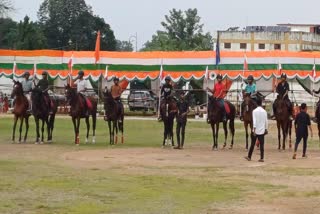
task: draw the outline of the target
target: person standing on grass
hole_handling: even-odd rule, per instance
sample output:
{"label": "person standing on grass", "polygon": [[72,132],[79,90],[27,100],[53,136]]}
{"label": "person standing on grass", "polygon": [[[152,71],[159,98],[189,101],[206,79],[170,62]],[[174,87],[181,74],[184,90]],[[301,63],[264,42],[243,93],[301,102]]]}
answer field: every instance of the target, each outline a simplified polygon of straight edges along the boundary
{"label": "person standing on grass", "polygon": [[[185,99],[185,92],[181,92],[179,102],[177,102],[178,112],[178,113],[176,116],[177,123],[176,128],[177,141],[178,145],[173,149],[183,149],[185,136],[185,131],[187,120],[187,115],[189,111],[189,107],[188,103]],[[180,138],[181,135],[181,140]]]}
{"label": "person standing on grass", "polygon": [[302,103],[300,107],[300,113],[297,114],[295,121],[296,139],[295,147],[294,150],[293,159],[296,159],[296,155],[299,144],[302,139],[303,139],[303,152],[302,157],[306,158],[307,141],[308,137],[308,126],[310,131],[311,137],[313,137],[312,129],[310,119],[309,113],[308,115],[307,110],[307,105],[304,103]]}
{"label": "person standing on grass", "polygon": [[247,157],[244,158],[248,160],[249,161],[251,161],[252,154],[256,143],[257,138],[260,144],[260,157],[259,162],[264,162],[264,138],[267,133],[268,135],[268,126],[267,113],[262,107],[262,102],[261,98],[256,100],[258,107],[252,112],[253,120],[253,130],[251,134],[251,145]]}

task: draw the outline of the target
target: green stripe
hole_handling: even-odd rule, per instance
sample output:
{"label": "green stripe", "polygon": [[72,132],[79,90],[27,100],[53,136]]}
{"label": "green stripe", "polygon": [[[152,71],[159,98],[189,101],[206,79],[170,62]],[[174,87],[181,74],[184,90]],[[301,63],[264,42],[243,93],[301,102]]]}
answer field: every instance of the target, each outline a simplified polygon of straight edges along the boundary
{"label": "green stripe", "polygon": [[[160,71],[160,65],[108,65],[108,69],[114,71],[130,71],[141,72],[156,71]],[[208,65],[164,65],[163,68],[166,71],[205,71],[207,66]],[[105,70],[107,64],[77,64],[72,68],[75,70]],[[208,66],[209,70],[243,70],[243,64],[222,64],[217,66],[211,65]],[[312,70],[313,66],[312,64],[282,64],[282,70]],[[37,64],[37,69],[44,70],[68,70],[67,64]],[[249,64],[248,67],[249,70],[277,70],[277,64]],[[32,70],[34,66],[33,64],[26,64],[18,63],[16,67],[20,70]],[[13,69],[13,63],[0,63],[0,69]],[[320,70],[320,65],[316,65],[316,70]]]}

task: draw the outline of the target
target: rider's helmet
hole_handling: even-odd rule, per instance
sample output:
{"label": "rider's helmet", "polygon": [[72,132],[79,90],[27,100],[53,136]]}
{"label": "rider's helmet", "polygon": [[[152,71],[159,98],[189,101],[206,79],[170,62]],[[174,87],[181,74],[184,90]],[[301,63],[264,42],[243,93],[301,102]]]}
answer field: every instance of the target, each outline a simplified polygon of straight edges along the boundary
{"label": "rider's helmet", "polygon": [[43,75],[47,76],[48,74],[48,72],[47,71],[43,71],[42,74]]}
{"label": "rider's helmet", "polygon": [[169,76],[166,76],[165,79],[165,81],[170,81],[171,80]]}
{"label": "rider's helmet", "polygon": [[120,78],[116,77],[114,78],[114,82],[119,81],[119,79]]}
{"label": "rider's helmet", "polygon": [[253,81],[254,79],[252,75],[249,75],[247,78],[247,80],[249,80]]}
{"label": "rider's helmet", "polygon": [[80,70],[78,73],[79,76],[83,76],[84,75],[84,71]]}
{"label": "rider's helmet", "polygon": [[287,77],[288,76],[284,73],[281,74],[281,79],[286,79]]}
{"label": "rider's helmet", "polygon": [[30,76],[30,72],[28,71],[27,70],[24,74],[24,76]]}
{"label": "rider's helmet", "polygon": [[222,78],[223,78],[221,74],[218,74],[217,77],[218,81],[219,79],[222,80]]}

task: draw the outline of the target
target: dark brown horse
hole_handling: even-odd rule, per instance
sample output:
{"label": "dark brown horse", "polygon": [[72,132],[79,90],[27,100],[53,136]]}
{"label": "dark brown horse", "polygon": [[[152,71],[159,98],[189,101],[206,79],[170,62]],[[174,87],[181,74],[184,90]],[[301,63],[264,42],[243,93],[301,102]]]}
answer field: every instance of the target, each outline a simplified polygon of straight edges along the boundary
{"label": "dark brown horse", "polygon": [[167,144],[174,146],[174,135],[173,133],[174,119],[178,110],[176,102],[172,99],[174,98],[167,98],[167,101],[163,100],[162,101],[160,105],[160,113],[164,126],[164,132],[163,143],[163,147]]}
{"label": "dark brown horse", "polygon": [[13,111],[14,117],[14,121],[12,137],[12,141],[14,144],[15,140],[15,134],[16,126],[18,119],[20,120],[19,137],[19,143],[21,143],[21,136],[23,124],[23,123],[25,119],[26,128],[23,142],[25,143],[27,138],[29,126],[29,118],[30,114],[27,113],[28,107],[28,101],[26,97],[25,97],[23,93],[22,84],[19,82],[14,80],[14,84],[13,89],[11,96],[11,98],[15,97],[14,109]]}
{"label": "dark brown horse", "polygon": [[320,140],[320,99],[319,97],[319,101],[318,101],[316,106],[315,117],[316,121],[315,121],[317,124],[318,132],[319,142]]}
{"label": "dark brown horse", "polygon": [[[92,118],[93,130],[93,134],[92,143],[95,143],[95,131],[96,127],[97,107],[97,102],[95,98],[93,97],[89,97],[87,98],[91,101],[92,107],[92,109],[87,109],[83,99],[80,94],[77,93],[76,88],[71,88],[69,84],[65,87],[65,92],[67,100],[67,101],[71,107],[70,112],[70,116],[71,116],[74,127],[75,139],[75,144],[79,146],[79,134],[80,120],[81,118],[85,118],[86,126],[87,130],[85,142],[88,143],[89,133],[90,128],[89,117],[91,114]],[[88,114],[85,113],[88,112]]]}
{"label": "dark brown horse", "polygon": [[[124,129],[124,125],[123,127],[124,121],[124,112],[122,111],[123,107],[118,106],[123,104],[121,103],[116,101],[112,96],[111,92],[107,88],[104,92],[104,101],[105,117],[105,121],[107,121],[109,130],[110,141],[110,145],[117,144],[118,140],[118,130],[122,133],[121,140],[122,145],[124,142],[124,135],[123,137]],[[116,134],[113,133],[116,132]]]}
{"label": "dark brown horse", "polygon": [[[47,142],[50,143],[52,142],[52,135],[54,127],[55,117],[57,110],[57,103],[54,99],[46,100],[44,93],[38,88],[33,88],[31,97],[32,103],[32,113],[35,119],[36,127],[36,144],[41,143],[41,145],[44,141],[44,127],[46,124],[47,128]],[[40,138],[40,129],[39,124],[40,120],[42,122],[41,131],[41,141]],[[48,105],[51,105],[50,109],[51,107],[52,114],[50,114]]]}
{"label": "dark brown horse", "polygon": [[285,147],[286,140],[289,134],[289,148],[292,148],[291,137],[292,122],[290,119],[290,115],[286,102],[287,101],[280,97],[278,97],[275,104],[276,110],[275,115],[277,124],[278,134],[278,148],[280,151],[281,147],[281,130],[282,132],[282,149],[285,150],[286,146]]}
{"label": "dark brown horse", "polygon": [[227,126],[228,120],[229,122],[229,128],[231,132],[231,142],[230,149],[233,149],[235,130],[234,123],[236,112],[235,106],[226,100],[225,102],[229,107],[230,108],[230,112],[226,115],[226,119],[227,120],[223,121],[223,110],[219,100],[213,97],[211,97],[209,101],[210,102],[209,106],[210,105],[208,117],[210,121],[211,126],[213,135],[213,145],[212,149],[217,151],[218,147],[218,141],[219,125],[222,121],[225,135],[225,139],[223,147],[224,148],[226,147],[227,143],[226,144],[228,132]]}
{"label": "dark brown horse", "polygon": [[[251,135],[253,127],[253,121],[252,114],[253,110],[257,107],[257,105],[254,100],[249,96],[251,95],[246,94],[244,97],[244,101],[243,116],[243,121],[246,134],[246,149],[248,149],[248,144],[249,134]],[[250,133],[248,133],[248,127],[250,127]]]}

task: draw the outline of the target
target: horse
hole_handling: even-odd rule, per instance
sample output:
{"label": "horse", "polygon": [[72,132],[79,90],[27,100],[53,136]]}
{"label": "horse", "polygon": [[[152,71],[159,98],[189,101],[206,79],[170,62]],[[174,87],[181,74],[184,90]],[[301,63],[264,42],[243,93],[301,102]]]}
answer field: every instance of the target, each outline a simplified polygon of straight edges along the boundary
{"label": "horse", "polygon": [[[110,145],[117,144],[118,140],[118,130],[122,133],[121,140],[122,145],[124,142],[124,135],[123,137],[124,130],[123,126],[124,122],[124,115],[123,111],[118,106],[123,104],[118,102],[112,97],[111,91],[107,89],[106,89],[103,94],[104,94],[104,101],[105,117],[105,121],[107,121],[109,130],[110,140]],[[116,135],[114,135],[115,130],[116,131]],[[112,122],[112,127],[111,125]]]}
{"label": "horse", "polygon": [[284,151],[285,149],[285,144],[288,134],[289,136],[289,148],[292,148],[291,137],[292,121],[290,120],[290,116],[286,102],[282,97],[278,97],[278,98],[275,104],[276,108],[275,116],[277,124],[278,134],[278,150],[280,150],[281,148],[281,130],[282,132],[282,137],[283,135],[282,142],[282,148]]}
{"label": "horse", "polygon": [[170,142],[171,140],[171,145],[174,146],[174,135],[173,133],[174,119],[178,110],[176,102],[172,99],[174,98],[167,98],[167,101],[163,100],[163,101],[160,105],[160,113],[164,126],[163,144],[163,148],[165,146],[166,142]]}
{"label": "horse", "polygon": [[212,149],[217,151],[218,147],[218,138],[219,126],[220,122],[223,122],[223,126],[225,135],[225,139],[223,147],[224,148],[226,147],[227,143],[226,144],[228,132],[227,126],[228,120],[229,122],[229,128],[231,132],[231,144],[229,149],[233,149],[235,131],[234,122],[236,114],[236,109],[234,105],[228,101],[225,101],[225,105],[228,105],[230,112],[226,114],[226,119],[227,120],[223,121],[223,110],[221,105],[218,99],[211,97],[209,101],[211,106],[210,111],[208,117],[210,121],[211,126],[213,135],[213,145]]}
{"label": "horse", "polygon": [[248,137],[249,139],[248,127],[250,127],[251,132],[249,133],[252,133],[253,125],[253,121],[252,114],[253,110],[257,107],[257,105],[254,101],[250,96],[251,95],[246,95],[244,98],[244,102],[243,117],[243,121],[246,134],[246,149],[248,149]]}
{"label": "horse", "polygon": [[[34,143],[38,144],[38,143],[42,144],[44,140],[44,126],[46,123],[47,129],[47,142],[50,143],[52,142],[52,135],[54,127],[55,117],[57,110],[57,103],[55,99],[51,99],[47,102],[45,96],[41,89],[37,88],[33,88],[35,89],[32,89],[31,99],[32,103],[32,113],[34,117],[36,125],[36,142]],[[41,119],[42,124],[41,129],[41,142],[40,140],[39,123]],[[53,104],[51,107],[52,114],[50,114],[49,110],[48,105],[51,105],[52,102]]]}
{"label": "horse", "polygon": [[92,109],[88,109],[88,114],[86,114],[86,110],[85,106],[84,101],[80,94],[77,93],[76,88],[72,88],[69,84],[65,86],[65,93],[67,101],[71,107],[70,110],[70,116],[71,116],[74,128],[75,138],[75,144],[79,146],[79,134],[80,120],[81,118],[85,118],[86,126],[87,130],[85,142],[88,143],[89,134],[90,126],[89,117],[91,114],[92,118],[93,130],[93,135],[92,142],[94,145],[95,141],[96,117],[97,117],[97,102],[95,98],[93,97],[88,97],[92,105]]}
{"label": "horse", "polygon": [[20,119],[19,138],[19,143],[21,143],[21,136],[23,124],[23,123],[25,119],[26,128],[23,142],[25,143],[27,138],[29,126],[29,119],[30,113],[29,115],[27,111],[29,106],[27,98],[24,95],[22,85],[19,81],[14,81],[13,90],[11,94],[11,98],[15,97],[14,109],[13,111],[14,117],[14,121],[12,137],[12,141],[14,144],[15,140],[15,134],[16,126],[18,119]]}
{"label": "horse", "polygon": [[315,121],[317,124],[318,132],[319,142],[320,140],[320,97],[318,102],[317,102],[315,114]]}

